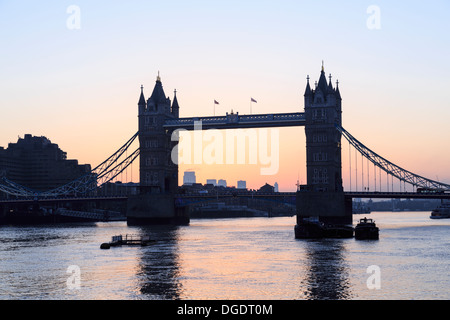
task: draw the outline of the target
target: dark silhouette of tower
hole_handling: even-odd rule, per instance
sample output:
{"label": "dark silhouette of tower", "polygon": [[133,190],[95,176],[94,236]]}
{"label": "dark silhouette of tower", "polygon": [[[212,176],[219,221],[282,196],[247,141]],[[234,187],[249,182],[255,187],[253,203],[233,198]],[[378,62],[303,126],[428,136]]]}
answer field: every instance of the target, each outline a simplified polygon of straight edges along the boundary
{"label": "dark silhouette of tower", "polygon": [[351,204],[345,199],[342,182],[341,135],[335,125],[342,125],[342,101],[337,81],[334,89],[331,80],[331,73],[327,82],[323,64],[319,80],[311,89],[308,75],[304,99],[306,145],[307,185],[301,186],[297,194],[297,223],[301,224],[305,219],[314,217],[318,220],[327,224],[352,224]]}
{"label": "dark silhouette of tower", "polygon": [[178,166],[171,160],[171,155],[174,144],[171,140],[171,132],[167,132],[163,127],[164,123],[167,119],[176,119],[179,115],[179,107],[177,99],[175,94],[173,105],[170,99],[165,95],[159,74],[158,76],[153,91],[149,99],[145,101],[142,85],[141,88],[141,93],[138,104],[139,110],[138,116],[139,120],[140,160],[140,192],[143,194],[175,193],[178,185]]}
{"label": "dark silhouette of tower", "polygon": [[320,77],[315,89],[310,89],[309,76],[304,96],[306,124],[305,128],[307,151],[307,183],[311,191],[338,192],[343,192],[342,182],[341,161],[341,133],[336,129],[335,124],[341,126],[342,120],[341,98],[337,82],[336,88],[333,88],[330,74],[328,84],[325,75],[324,67],[322,66]]}
{"label": "dark silhouette of tower", "polygon": [[138,105],[138,112],[140,152],[140,190],[139,195],[128,198],[127,219],[129,225],[154,224],[184,224],[189,222],[189,218],[185,214],[183,210],[175,208],[175,196],[178,185],[178,161],[172,157],[178,157],[177,153],[171,154],[178,142],[172,140],[172,132],[164,128],[164,123],[168,120],[179,118],[179,106],[175,90],[173,103],[165,94],[159,74],[150,97],[146,102],[142,85]]}

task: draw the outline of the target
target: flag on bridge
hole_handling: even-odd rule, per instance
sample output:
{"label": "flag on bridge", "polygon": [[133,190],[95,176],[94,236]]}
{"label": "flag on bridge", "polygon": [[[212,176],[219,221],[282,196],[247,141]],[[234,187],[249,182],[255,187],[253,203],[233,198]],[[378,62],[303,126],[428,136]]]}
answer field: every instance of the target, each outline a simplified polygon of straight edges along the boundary
{"label": "flag on bridge", "polygon": [[215,106],[216,104],[219,105],[219,102],[215,100],[214,101],[214,117],[215,115]]}
{"label": "flag on bridge", "polygon": [[251,102],[253,102],[257,103],[257,101],[255,99],[251,98]]}

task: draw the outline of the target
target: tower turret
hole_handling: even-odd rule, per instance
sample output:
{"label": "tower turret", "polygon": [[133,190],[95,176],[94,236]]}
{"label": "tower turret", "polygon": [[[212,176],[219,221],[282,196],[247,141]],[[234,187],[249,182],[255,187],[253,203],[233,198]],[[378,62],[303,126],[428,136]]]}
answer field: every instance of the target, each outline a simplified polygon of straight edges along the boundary
{"label": "tower turret", "polygon": [[140,97],[138,103],[139,111],[138,109],[138,114],[142,114],[145,110],[146,106],[146,103],[145,98],[143,92],[143,85],[141,85],[141,92]]}
{"label": "tower turret", "polygon": [[172,105],[172,114],[175,118],[179,118],[179,106],[176,95],[176,88],[174,91],[174,99]]}
{"label": "tower turret", "polygon": [[304,95],[304,100],[305,106],[310,105],[312,103],[313,91],[311,89],[309,82],[309,74],[307,77],[307,84]]}
{"label": "tower turret", "polygon": [[160,76],[158,71],[158,74],[154,88],[152,93],[150,97],[147,101],[147,107],[148,111],[152,112],[161,113],[170,113],[170,107],[171,103],[170,98],[166,97],[162,84]]}

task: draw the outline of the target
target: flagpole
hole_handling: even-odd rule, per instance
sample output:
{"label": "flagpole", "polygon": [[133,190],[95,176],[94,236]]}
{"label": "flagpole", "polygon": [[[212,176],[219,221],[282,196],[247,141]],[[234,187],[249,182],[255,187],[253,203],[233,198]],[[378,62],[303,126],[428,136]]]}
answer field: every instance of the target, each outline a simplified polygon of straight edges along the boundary
{"label": "flagpole", "polygon": [[218,104],[219,104],[215,99],[213,103],[214,103],[214,117],[215,115],[215,105]]}
{"label": "flagpole", "polygon": [[250,104],[250,114],[252,114],[252,104],[253,102],[257,103],[258,102],[251,97]]}

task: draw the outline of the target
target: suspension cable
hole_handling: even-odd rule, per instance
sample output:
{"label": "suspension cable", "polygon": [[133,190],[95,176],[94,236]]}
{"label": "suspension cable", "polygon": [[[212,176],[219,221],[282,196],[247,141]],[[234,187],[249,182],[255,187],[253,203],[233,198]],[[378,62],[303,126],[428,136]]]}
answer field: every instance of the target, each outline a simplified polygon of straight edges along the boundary
{"label": "suspension cable", "polygon": [[[412,185],[416,187],[429,189],[434,190],[443,191],[450,190],[450,185],[425,178],[419,175],[413,173],[402,168],[398,166],[386,159],[380,156],[376,153],[368,148],[355,138],[348,132],[343,128],[336,124],[337,129],[353,146],[363,156],[370,160],[373,164],[377,166],[388,174],[394,176],[400,180],[407,182]],[[387,179],[387,184],[389,188],[388,177]]]}

